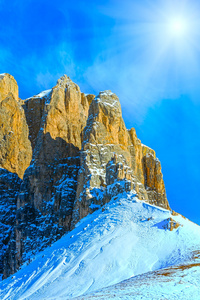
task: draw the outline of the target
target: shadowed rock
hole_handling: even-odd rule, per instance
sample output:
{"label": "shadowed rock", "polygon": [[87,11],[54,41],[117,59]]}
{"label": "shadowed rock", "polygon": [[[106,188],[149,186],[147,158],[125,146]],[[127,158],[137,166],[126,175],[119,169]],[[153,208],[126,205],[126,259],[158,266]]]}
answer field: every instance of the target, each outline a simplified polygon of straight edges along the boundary
{"label": "shadowed rock", "polygon": [[[11,259],[15,254],[15,232],[14,228],[16,219],[16,209],[17,197],[20,187],[22,181],[17,175],[10,172],[4,169],[0,168],[0,206],[1,210],[0,217],[0,274],[4,273],[6,275],[8,269],[12,274],[16,269],[15,262]],[[4,266],[4,261],[6,263]]]}

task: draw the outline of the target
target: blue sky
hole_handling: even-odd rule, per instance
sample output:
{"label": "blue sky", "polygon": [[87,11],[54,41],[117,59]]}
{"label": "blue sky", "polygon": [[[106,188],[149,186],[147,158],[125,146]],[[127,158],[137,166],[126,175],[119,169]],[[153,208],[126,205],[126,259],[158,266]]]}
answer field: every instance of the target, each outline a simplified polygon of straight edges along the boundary
{"label": "blue sky", "polygon": [[[24,99],[54,86],[59,77],[66,74],[81,87],[82,92],[98,94],[102,90],[109,89],[117,94],[121,102],[124,120],[128,128],[135,127],[138,136],[144,143],[156,150],[157,156],[161,161],[168,198],[172,208],[194,221],[200,223],[199,178],[200,164],[199,160],[200,138],[200,26],[200,11],[198,1],[144,0],[126,0],[88,1],[90,0],[65,1],[27,0],[9,1],[0,0],[0,73],[6,72],[12,74],[18,82],[20,97]],[[168,27],[172,19],[181,19],[185,21],[186,27],[183,33],[175,34],[174,30]]]}

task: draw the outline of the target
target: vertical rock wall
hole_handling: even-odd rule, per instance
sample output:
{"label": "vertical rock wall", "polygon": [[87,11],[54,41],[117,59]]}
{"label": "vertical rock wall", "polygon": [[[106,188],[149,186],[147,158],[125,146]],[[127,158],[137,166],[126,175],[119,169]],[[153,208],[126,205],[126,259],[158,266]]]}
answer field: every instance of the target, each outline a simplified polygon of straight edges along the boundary
{"label": "vertical rock wall", "polygon": [[155,152],[151,149],[141,144],[141,141],[137,138],[135,129],[127,130],[123,121],[120,103],[118,97],[110,91],[101,92],[101,93],[91,102],[87,124],[84,130],[84,135],[81,156],[81,166],[78,178],[78,184],[73,214],[72,228],[75,226],[76,222],[84,217],[89,213],[92,213],[94,208],[97,208],[110,200],[114,193],[122,192],[123,188],[126,192],[133,190],[136,191],[139,199],[146,200],[150,203],[164,207],[169,208],[167,199],[159,161],[156,159]]}
{"label": "vertical rock wall", "polygon": [[[87,121],[89,105],[88,97],[81,93],[79,87],[70,80],[67,76],[63,76],[52,90],[44,92],[32,98],[26,100],[24,104],[27,120],[30,127],[30,138],[34,148],[33,159],[30,166],[25,173],[24,180],[18,197],[17,206],[18,207],[16,236],[17,242],[17,261],[21,262],[27,259],[27,255],[31,255],[33,251],[42,249],[59,238],[70,229],[73,206],[75,198],[77,186],[77,177],[80,164],[80,153],[83,136],[83,130]],[[36,110],[33,109],[35,101],[36,103]],[[35,226],[33,230],[33,223]]]}
{"label": "vertical rock wall", "polygon": [[32,157],[32,151],[31,144],[28,138],[28,128],[23,108],[18,100],[18,87],[16,82],[12,76],[7,74],[3,74],[5,75],[0,75],[0,167],[4,168],[11,172],[16,173],[22,179],[25,171],[29,165]]}
{"label": "vertical rock wall", "polygon": [[[8,171],[4,169],[0,168],[0,212],[1,210],[0,217],[0,274],[7,275],[7,271],[8,269],[10,274],[10,272],[14,272],[16,270],[16,266],[12,264],[13,260],[9,259],[15,255],[15,230],[16,212],[16,208],[17,196],[19,192],[22,180],[15,174]],[[11,251],[7,251],[9,246]]]}
{"label": "vertical rock wall", "polygon": [[101,92],[97,97],[81,93],[79,87],[66,76],[61,77],[54,88],[23,101],[18,99],[18,88],[13,76],[2,74],[0,80],[0,166],[22,178],[23,182],[18,181],[17,188],[11,191],[17,209],[11,223],[12,233],[6,241],[6,248],[0,259],[0,264],[4,259],[4,276],[6,277],[17,270],[21,264],[29,259],[31,255],[41,250],[59,238],[66,232],[73,228],[78,221],[110,200],[112,196],[120,193],[133,191],[142,200],[169,209],[160,164],[153,150],[141,144],[134,129],[127,130],[122,117],[121,107],[118,97],[110,91]]}

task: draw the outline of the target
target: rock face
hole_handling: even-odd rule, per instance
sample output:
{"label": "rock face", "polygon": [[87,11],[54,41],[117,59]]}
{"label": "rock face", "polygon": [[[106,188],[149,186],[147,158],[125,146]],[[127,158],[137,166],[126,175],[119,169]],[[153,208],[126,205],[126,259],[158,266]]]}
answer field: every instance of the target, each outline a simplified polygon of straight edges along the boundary
{"label": "rock face", "polygon": [[[79,87],[66,76],[61,77],[54,88],[23,101],[18,101],[18,90],[15,80],[9,75],[3,75],[0,91],[2,107],[0,113],[2,123],[0,135],[0,165],[9,171],[17,174],[24,181],[13,192],[13,199],[17,199],[17,209],[11,225],[12,229],[12,237],[8,241],[4,254],[4,278],[16,271],[23,262],[28,260],[32,254],[42,249],[58,239],[66,232],[72,229],[78,221],[109,201],[112,196],[120,193],[133,191],[142,200],[169,209],[160,163],[153,150],[143,145],[137,137],[134,129],[127,130],[122,117],[121,107],[118,97],[110,91],[101,92],[97,97],[81,93]],[[14,148],[15,160],[7,149],[11,149],[11,144]],[[13,141],[9,134],[13,129]],[[7,120],[3,119],[6,110]],[[16,129],[15,115],[18,126]],[[33,157],[31,150],[31,145],[33,150]]]}
{"label": "rock face", "polygon": [[168,218],[164,220],[159,223],[158,223],[153,226],[160,228],[158,229],[162,229],[172,231],[176,229],[180,226],[181,226],[183,225],[179,225],[181,224],[177,222],[170,217],[171,218]]}
{"label": "rock face", "polygon": [[0,137],[0,167],[4,168],[13,173],[17,173],[20,178],[23,178],[24,173],[30,163],[32,156],[32,150],[30,142],[28,138],[28,128],[23,108],[18,100],[18,87],[16,82],[13,77],[7,74],[3,74],[5,75],[0,75]]}
{"label": "rock face", "polygon": [[18,101],[18,86],[16,81],[13,76],[10,75],[6,73],[2,74],[0,74],[0,96],[1,100],[5,99],[9,94],[12,94],[13,98]]}
{"label": "rock face", "polygon": [[[0,168],[0,211],[1,209],[0,218],[0,274],[6,273],[7,268],[10,272],[16,271],[16,266],[12,264],[13,259],[9,259],[15,255],[14,250],[15,252],[15,234],[14,227],[16,219],[16,208],[17,196],[19,192],[21,183],[22,181],[17,175],[10,172],[4,169]],[[8,253],[8,246],[9,245],[10,250]],[[3,266],[5,261],[6,268]]]}
{"label": "rock face", "polygon": [[[77,177],[80,164],[80,153],[83,137],[83,130],[86,124],[88,115],[89,103],[87,96],[81,93],[79,87],[70,80],[67,76],[63,76],[52,90],[47,91],[25,101],[24,106],[27,120],[30,130],[30,139],[34,148],[33,159],[30,166],[25,173],[24,180],[18,198],[17,205],[18,209],[16,238],[18,245],[16,260],[18,265],[32,254],[33,249],[40,250],[55,241],[70,229],[73,205],[75,199],[77,184]],[[36,110],[33,109],[36,105]]]}
{"label": "rock face", "polygon": [[155,156],[155,152],[151,149],[143,145],[137,137],[134,129],[128,131],[125,126],[122,116],[121,108],[118,97],[110,91],[106,91],[99,94],[92,102],[90,106],[87,124],[84,130],[84,135],[81,156],[81,167],[79,173],[75,205],[74,206],[72,228],[77,221],[93,211],[93,207],[100,205],[100,206],[109,201],[115,189],[115,193],[122,192],[123,187],[126,192],[134,189],[137,193],[139,199],[146,199],[149,203],[161,206],[169,209],[159,160]]}

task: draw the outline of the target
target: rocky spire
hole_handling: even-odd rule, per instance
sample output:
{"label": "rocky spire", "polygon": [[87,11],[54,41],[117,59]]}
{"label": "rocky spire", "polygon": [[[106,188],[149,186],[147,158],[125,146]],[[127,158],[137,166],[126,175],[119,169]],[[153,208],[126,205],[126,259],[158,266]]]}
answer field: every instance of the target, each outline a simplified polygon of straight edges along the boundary
{"label": "rocky spire", "polygon": [[39,251],[62,236],[66,232],[73,228],[78,221],[110,200],[112,196],[120,193],[133,191],[142,200],[169,209],[160,164],[153,150],[143,145],[138,138],[134,129],[127,130],[122,117],[121,105],[117,96],[110,91],[100,92],[97,97],[81,93],[80,88],[65,75],[59,79],[55,87],[23,101],[18,99],[18,87],[13,77],[9,75],[0,75],[0,120],[1,124],[0,139],[0,166],[11,172],[16,173],[22,178],[24,174],[20,189],[17,193],[17,202],[16,221],[10,225],[13,229],[12,242],[8,239],[4,259],[4,273],[5,277],[16,270],[33,253]]}
{"label": "rocky spire", "polygon": [[0,77],[0,167],[4,168],[13,173],[16,173],[22,179],[25,171],[29,165],[32,157],[32,150],[30,142],[28,138],[28,128],[24,112],[18,98],[18,88],[17,84],[15,80],[11,75],[7,74],[2,74]]}

